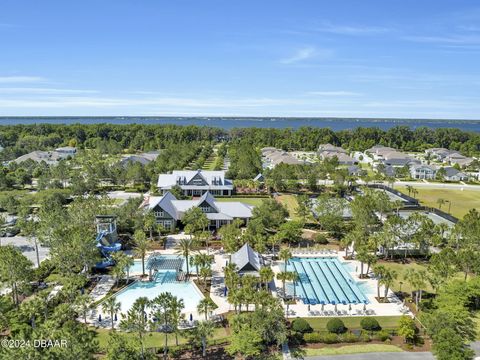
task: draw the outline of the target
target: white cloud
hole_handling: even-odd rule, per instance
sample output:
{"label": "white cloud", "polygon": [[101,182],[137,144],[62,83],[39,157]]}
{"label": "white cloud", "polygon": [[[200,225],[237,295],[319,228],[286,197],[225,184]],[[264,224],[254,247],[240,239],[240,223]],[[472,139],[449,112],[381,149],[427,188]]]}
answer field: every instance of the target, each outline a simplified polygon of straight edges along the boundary
{"label": "white cloud", "polygon": [[281,59],[279,63],[286,64],[293,64],[305,61],[314,58],[327,58],[332,55],[332,51],[327,49],[319,49],[312,46],[308,46],[297,50],[294,54],[286,58]]}
{"label": "white cloud", "polygon": [[370,35],[383,33],[390,32],[391,29],[384,27],[360,26],[339,25],[335,25],[330,23],[325,23],[320,26],[313,29],[318,32],[324,32],[342,35],[352,35],[356,36],[363,35]]}
{"label": "white cloud", "polygon": [[42,82],[46,81],[46,79],[42,77],[34,76],[0,76],[0,83],[33,83]]}
{"label": "white cloud", "polygon": [[41,88],[23,87],[0,87],[0,93],[5,94],[47,94],[45,95],[54,94],[90,94],[97,93],[100,91],[94,90],[72,89]]}
{"label": "white cloud", "polygon": [[311,91],[307,93],[308,95],[323,96],[330,96],[334,97],[339,96],[339,97],[344,96],[361,96],[362,94],[360,93],[348,91]]}

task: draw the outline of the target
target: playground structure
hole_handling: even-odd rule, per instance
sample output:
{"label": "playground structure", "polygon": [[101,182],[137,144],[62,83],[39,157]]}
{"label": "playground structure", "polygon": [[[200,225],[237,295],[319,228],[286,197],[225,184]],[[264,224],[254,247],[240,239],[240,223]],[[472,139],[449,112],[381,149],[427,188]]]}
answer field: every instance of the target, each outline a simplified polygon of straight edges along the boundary
{"label": "playground structure", "polygon": [[111,255],[116,252],[121,251],[121,243],[118,242],[118,238],[116,221],[116,217],[112,215],[97,215],[96,220],[97,237],[96,238],[97,246],[103,258],[103,260],[97,263],[95,266],[98,269],[104,269],[110,266],[114,265],[114,261]]}

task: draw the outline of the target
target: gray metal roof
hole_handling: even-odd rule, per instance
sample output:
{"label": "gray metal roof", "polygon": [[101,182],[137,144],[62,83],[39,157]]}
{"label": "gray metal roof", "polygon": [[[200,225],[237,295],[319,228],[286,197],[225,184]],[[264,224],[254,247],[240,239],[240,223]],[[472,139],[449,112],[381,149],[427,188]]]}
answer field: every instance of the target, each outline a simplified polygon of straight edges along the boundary
{"label": "gray metal roof", "polygon": [[246,271],[246,272],[251,271],[259,271],[261,267],[261,259],[258,253],[256,252],[246,243],[236,253],[232,254],[231,261],[236,264],[239,272]]}

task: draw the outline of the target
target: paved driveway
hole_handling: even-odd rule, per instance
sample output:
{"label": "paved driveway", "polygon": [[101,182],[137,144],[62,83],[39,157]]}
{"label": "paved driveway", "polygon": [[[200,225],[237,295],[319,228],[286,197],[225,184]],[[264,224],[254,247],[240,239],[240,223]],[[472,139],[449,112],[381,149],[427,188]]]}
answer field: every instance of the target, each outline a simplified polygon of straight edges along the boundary
{"label": "paved driveway", "polygon": [[380,353],[376,353],[354,354],[344,355],[324,356],[306,357],[305,360],[435,360],[434,356],[429,352],[411,352],[389,353],[384,352]]}

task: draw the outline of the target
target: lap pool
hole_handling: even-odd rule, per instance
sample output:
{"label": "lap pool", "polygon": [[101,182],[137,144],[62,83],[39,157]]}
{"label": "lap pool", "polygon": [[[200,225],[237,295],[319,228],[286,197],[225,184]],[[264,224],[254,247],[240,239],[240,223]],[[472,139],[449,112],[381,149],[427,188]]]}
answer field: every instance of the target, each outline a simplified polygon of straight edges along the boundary
{"label": "lap pool", "polygon": [[[291,286],[287,288],[288,295],[295,295],[302,300],[304,304],[349,304],[368,303],[367,297],[350,275],[346,267],[336,258],[292,258],[287,265],[287,271],[292,271],[298,273],[298,280]],[[281,265],[282,270],[284,265]]]}

